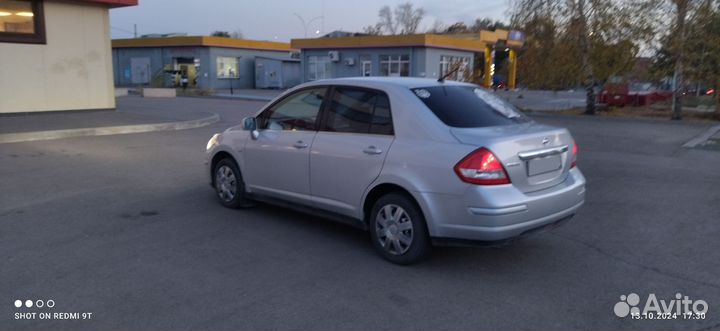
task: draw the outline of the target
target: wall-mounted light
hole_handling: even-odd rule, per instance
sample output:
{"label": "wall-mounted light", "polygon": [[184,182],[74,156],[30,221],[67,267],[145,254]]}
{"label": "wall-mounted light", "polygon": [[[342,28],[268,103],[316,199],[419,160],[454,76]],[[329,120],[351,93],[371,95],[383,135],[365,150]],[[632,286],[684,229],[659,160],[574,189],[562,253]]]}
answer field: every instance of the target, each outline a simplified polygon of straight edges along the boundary
{"label": "wall-mounted light", "polygon": [[0,17],[9,16],[13,14],[9,12],[0,11]]}
{"label": "wall-mounted light", "polygon": [[25,17],[32,17],[35,15],[31,12],[19,12],[14,15]]}

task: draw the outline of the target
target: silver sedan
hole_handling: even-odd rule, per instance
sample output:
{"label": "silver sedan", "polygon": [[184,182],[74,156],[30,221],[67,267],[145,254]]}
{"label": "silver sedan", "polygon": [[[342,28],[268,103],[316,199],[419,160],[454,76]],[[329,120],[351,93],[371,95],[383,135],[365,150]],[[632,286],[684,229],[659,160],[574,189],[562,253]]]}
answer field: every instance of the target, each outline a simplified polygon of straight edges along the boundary
{"label": "silver sedan", "polygon": [[411,78],[378,78],[374,77],[325,80],[303,84],[284,93],[241,124],[213,136],[207,144],[207,172],[221,204],[231,208],[250,207],[260,201],[320,215],[368,230],[373,244],[384,258],[398,264],[413,263],[427,256],[433,244],[478,243],[500,243],[569,219],[584,202],[585,179],[576,165],[577,147],[568,130],[536,123],[487,90],[472,84]]}

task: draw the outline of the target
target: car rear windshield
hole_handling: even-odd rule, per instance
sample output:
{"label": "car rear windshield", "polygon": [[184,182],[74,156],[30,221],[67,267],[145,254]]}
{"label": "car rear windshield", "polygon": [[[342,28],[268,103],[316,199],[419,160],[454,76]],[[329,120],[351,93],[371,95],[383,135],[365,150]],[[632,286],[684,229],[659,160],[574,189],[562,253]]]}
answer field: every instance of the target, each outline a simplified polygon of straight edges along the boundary
{"label": "car rear windshield", "polygon": [[500,126],[514,124],[531,121],[524,115],[513,106],[490,92],[479,87],[469,86],[436,86],[411,89],[415,94],[439,119],[449,126],[463,128]]}

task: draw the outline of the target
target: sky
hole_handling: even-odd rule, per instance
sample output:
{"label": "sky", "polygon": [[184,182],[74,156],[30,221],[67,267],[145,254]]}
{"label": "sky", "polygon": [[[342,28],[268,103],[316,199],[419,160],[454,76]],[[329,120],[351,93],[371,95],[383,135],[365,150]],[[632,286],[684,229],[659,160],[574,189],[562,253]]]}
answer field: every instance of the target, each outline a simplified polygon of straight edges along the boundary
{"label": "sky", "polygon": [[[376,23],[378,10],[385,5],[395,6],[408,0],[212,0],[139,0],[139,6],[113,9],[110,12],[111,33],[113,38],[132,38],[135,24],[139,35],[154,33],[186,33],[190,35],[208,35],[214,31],[241,31],[245,39],[273,40],[286,42],[293,38],[314,37],[317,31],[326,32],[337,30],[362,32],[362,27]],[[467,24],[472,24],[476,18],[488,18],[506,21],[506,16],[509,0],[414,0],[413,5],[425,8],[426,14],[420,25],[421,30],[432,27],[436,19],[446,25],[461,21]],[[302,20],[306,22],[304,27]]]}

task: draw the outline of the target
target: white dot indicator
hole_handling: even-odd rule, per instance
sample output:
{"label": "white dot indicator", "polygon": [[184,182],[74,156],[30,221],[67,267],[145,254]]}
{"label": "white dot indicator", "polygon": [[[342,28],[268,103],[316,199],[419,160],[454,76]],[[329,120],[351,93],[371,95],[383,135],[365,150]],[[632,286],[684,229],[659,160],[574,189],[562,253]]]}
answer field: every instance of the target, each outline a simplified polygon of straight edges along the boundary
{"label": "white dot indicator", "polygon": [[14,304],[16,308],[20,308],[22,305],[22,301],[20,300],[15,300]]}
{"label": "white dot indicator", "polygon": [[33,301],[31,300],[27,300],[26,299],[25,304],[27,308],[31,308],[33,305]]}

